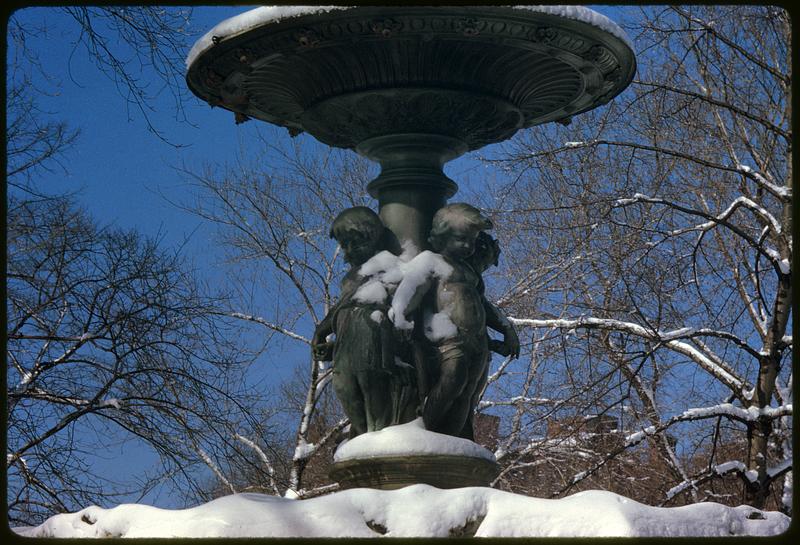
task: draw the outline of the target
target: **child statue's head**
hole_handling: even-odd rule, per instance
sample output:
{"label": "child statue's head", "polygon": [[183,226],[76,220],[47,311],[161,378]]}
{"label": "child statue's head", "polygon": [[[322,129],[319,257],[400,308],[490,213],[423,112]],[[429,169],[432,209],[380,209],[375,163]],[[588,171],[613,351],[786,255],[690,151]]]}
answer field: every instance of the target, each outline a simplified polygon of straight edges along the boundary
{"label": "child statue's head", "polygon": [[489,219],[482,215],[478,209],[466,203],[454,203],[445,206],[438,210],[433,218],[431,232],[428,240],[432,248],[437,252],[452,258],[465,259],[474,253],[475,247],[475,242],[478,235],[483,229],[490,229],[494,226]]}
{"label": "child statue's head", "polygon": [[378,252],[381,248],[385,228],[379,216],[372,210],[362,205],[344,210],[335,218],[330,231],[330,237],[336,239],[343,249],[345,261],[353,265],[361,265]]}
{"label": "child statue's head", "polygon": [[482,230],[478,235],[475,242],[475,250],[469,261],[477,273],[481,274],[485,271],[492,265],[498,266],[499,262],[499,256],[501,252],[498,241]]}

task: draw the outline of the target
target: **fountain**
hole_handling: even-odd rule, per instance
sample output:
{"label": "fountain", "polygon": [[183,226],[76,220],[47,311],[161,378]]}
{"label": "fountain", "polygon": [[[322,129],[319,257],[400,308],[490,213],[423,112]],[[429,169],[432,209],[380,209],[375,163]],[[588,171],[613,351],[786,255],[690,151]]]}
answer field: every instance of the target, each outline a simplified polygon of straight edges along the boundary
{"label": "fountain", "polygon": [[[377,200],[379,220],[363,220],[387,228],[401,245],[430,257],[433,218],[457,191],[457,184],[443,173],[443,165],[465,153],[512,137],[519,130],[550,122],[568,123],[571,117],[608,103],[631,82],[635,69],[635,57],[623,31],[601,14],[579,6],[367,7],[261,7],[220,23],[195,45],[188,59],[187,83],[192,91],[211,105],[231,110],[237,123],[254,118],[287,128],[292,136],[304,131],[325,144],[352,150],[381,164],[381,173],[366,189]],[[441,487],[489,484],[497,468],[485,457],[440,453],[426,457],[395,455],[365,462],[357,457],[335,463],[332,474],[342,485],[392,488],[421,481]],[[440,397],[458,386],[441,371],[446,365],[471,365],[467,379],[474,390],[488,371],[484,346],[461,350],[455,358],[440,355],[455,349],[441,347],[443,337],[432,336],[419,325],[435,311],[420,308],[410,341],[388,341],[393,327],[363,323],[362,332],[392,343],[391,353],[404,355],[418,370],[412,386],[420,401],[417,410],[427,425],[436,418],[422,410],[440,382],[449,380]],[[435,247],[470,287],[464,299],[435,310],[448,319],[461,313],[483,294],[473,285],[484,269],[471,273],[465,268],[471,249],[462,255]],[[335,315],[318,330],[317,356],[337,360],[335,348],[323,344],[323,333],[337,332],[337,342],[356,352],[370,348],[363,339],[342,337]],[[397,301],[390,298],[359,303],[373,315],[401,330],[406,317],[397,315]],[[476,314],[486,313],[477,335],[465,335],[459,322],[453,329],[464,336],[451,343],[460,346],[473,337],[482,340],[496,310],[486,301]],[[460,441],[471,440],[471,415],[476,399],[467,391],[468,413],[447,434]],[[369,423],[364,431],[377,432],[389,422],[409,427],[412,416],[377,418],[367,410]],[[447,209],[451,223],[463,224],[472,212],[467,206]],[[356,260],[359,267],[384,249],[374,237],[370,254]],[[469,233],[473,247],[480,230],[492,227],[484,217]],[[336,388],[340,398],[359,395],[355,386]],[[347,278],[363,280],[355,264]],[[420,356],[422,345],[441,348]],[[351,362],[353,356],[340,356],[341,362]],[[382,363],[361,362],[377,369]],[[446,283],[449,277],[440,275],[437,281]]]}

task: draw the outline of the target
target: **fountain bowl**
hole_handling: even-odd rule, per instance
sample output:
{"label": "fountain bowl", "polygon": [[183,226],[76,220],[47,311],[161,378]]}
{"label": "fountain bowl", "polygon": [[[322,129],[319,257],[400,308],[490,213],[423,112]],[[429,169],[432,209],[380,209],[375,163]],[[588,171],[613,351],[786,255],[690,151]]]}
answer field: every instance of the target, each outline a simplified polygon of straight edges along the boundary
{"label": "fountain bowl", "polygon": [[584,7],[539,6],[528,8],[489,6],[430,7],[364,6],[345,9],[299,11],[290,17],[250,17],[252,25],[218,25],[188,59],[187,83],[193,92],[211,104],[236,112],[237,120],[255,118],[287,128],[293,134],[305,131],[327,145],[358,150],[371,147],[376,138],[400,134],[423,134],[446,138],[458,154],[508,139],[519,129],[565,119],[607,103],[631,82],[636,66],[634,55],[622,31],[602,16]]}

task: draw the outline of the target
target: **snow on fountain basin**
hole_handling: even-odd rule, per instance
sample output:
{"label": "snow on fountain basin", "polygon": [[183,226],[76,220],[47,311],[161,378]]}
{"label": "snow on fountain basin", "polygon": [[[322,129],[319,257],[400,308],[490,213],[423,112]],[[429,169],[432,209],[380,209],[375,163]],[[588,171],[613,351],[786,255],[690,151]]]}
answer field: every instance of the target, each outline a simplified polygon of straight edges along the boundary
{"label": "snow on fountain basin", "polygon": [[[214,38],[224,39],[241,34],[259,26],[277,23],[283,20],[300,16],[318,14],[338,10],[344,10],[351,9],[356,6],[285,6],[262,6],[244,12],[236,16],[224,20],[217,24],[197,41],[190,50],[185,62],[187,69],[199,55],[214,45]],[[587,7],[578,5],[519,5],[512,8],[541,13],[576,20],[591,25],[611,34],[620,39],[632,48],[632,43],[624,30],[615,23],[603,15]]]}
{"label": "snow on fountain basin", "polygon": [[474,458],[480,458],[495,461],[493,453],[485,448],[469,440],[429,431],[425,429],[422,417],[402,425],[390,426],[381,430],[363,434],[342,443],[334,454],[334,462],[341,462],[346,460],[398,456],[429,455],[453,455]]}

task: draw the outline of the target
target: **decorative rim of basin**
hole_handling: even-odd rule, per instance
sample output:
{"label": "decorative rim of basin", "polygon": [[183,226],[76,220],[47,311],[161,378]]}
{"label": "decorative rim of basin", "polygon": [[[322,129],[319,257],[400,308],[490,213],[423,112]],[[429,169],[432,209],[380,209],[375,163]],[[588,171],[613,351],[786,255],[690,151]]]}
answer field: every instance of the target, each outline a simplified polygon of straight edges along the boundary
{"label": "decorative rim of basin", "polygon": [[[217,24],[196,42],[191,49],[185,62],[187,69],[191,66],[196,58],[215,44],[216,39],[222,38],[226,39],[245,32],[262,25],[278,23],[283,20],[301,16],[324,13],[336,10],[349,10],[357,6],[290,6],[263,6],[252,9],[224,20]],[[572,18],[593,25],[614,35],[622,40],[632,49],[632,43],[623,29],[605,16],[595,11],[580,5],[568,5],[564,6],[550,5],[533,5],[531,6],[510,6],[514,9],[522,9]]]}
{"label": "decorative rim of basin", "polygon": [[[624,32],[602,15],[581,6],[546,6],[524,7],[472,6],[444,7],[424,6],[363,6],[350,8],[294,7],[294,11],[274,12],[253,10],[219,24],[195,45],[188,59],[187,83],[194,93],[211,104],[236,112],[238,121],[253,117],[288,128],[291,134],[306,131],[328,145],[355,149],[361,141],[387,134],[431,133],[462,140],[469,150],[506,139],[522,128],[565,119],[607,103],[628,86],[637,67],[634,54]],[[271,12],[289,14],[283,18],[268,17]]]}

